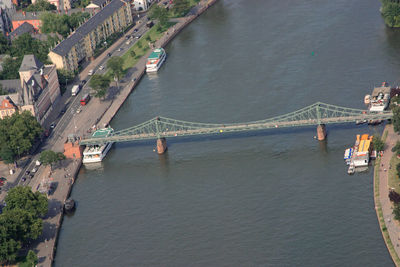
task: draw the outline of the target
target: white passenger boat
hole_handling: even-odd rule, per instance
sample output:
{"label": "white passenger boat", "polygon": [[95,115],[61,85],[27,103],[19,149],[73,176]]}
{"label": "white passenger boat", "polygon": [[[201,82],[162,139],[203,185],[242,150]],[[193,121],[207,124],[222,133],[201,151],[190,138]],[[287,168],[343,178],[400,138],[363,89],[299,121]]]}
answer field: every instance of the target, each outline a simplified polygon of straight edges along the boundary
{"label": "white passenger boat", "polygon": [[146,65],[146,72],[149,73],[153,72],[157,72],[161,66],[164,62],[166,58],[166,53],[164,49],[162,48],[158,48],[153,51],[148,58]]}
{"label": "white passenger boat", "polygon": [[[113,143],[114,142],[109,142],[109,143],[98,145],[88,145],[83,152],[83,161],[81,161],[85,164],[90,163],[101,162],[106,155],[110,149]],[[106,129],[101,129],[96,131],[92,134],[92,138],[102,138],[110,136],[113,132],[113,128],[104,128]]]}

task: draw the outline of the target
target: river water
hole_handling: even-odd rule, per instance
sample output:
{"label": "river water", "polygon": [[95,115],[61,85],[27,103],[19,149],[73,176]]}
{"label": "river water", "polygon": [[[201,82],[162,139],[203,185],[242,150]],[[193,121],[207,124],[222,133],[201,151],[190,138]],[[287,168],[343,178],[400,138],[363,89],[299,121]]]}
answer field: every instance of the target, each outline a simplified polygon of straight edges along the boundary
{"label": "river water", "polygon": [[[356,133],[382,133],[382,127],[344,125],[328,127],[327,143],[314,140],[315,128],[279,129],[264,132],[167,140],[169,147],[167,154],[160,156],[153,152],[155,142],[116,144],[98,169],[82,168],[71,195],[79,204],[74,216],[65,218],[61,231],[55,262],[57,266],[393,266],[380,233],[374,209],[372,186],[372,170],[352,176],[347,175],[343,157],[344,149],[354,143]],[[129,98],[111,124],[117,130],[132,126],[159,115],[189,121],[222,123],[258,120],[293,111],[318,101],[355,108],[363,108],[363,96],[383,81],[399,85],[400,61],[400,34],[385,28],[379,13],[379,1],[347,0],[316,1],[302,0],[221,0],[187,28],[166,48],[168,59],[157,76],[145,77]]]}

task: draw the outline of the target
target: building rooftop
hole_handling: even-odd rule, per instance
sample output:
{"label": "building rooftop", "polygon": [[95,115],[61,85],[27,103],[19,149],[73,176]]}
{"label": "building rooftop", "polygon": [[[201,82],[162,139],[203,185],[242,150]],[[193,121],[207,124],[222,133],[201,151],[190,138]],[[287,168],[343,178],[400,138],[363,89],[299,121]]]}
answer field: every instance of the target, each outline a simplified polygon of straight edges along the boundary
{"label": "building rooftop", "polygon": [[13,21],[28,20],[40,20],[40,15],[45,12],[28,12],[22,11],[24,12],[15,12],[11,14],[10,13],[12,22]]}
{"label": "building rooftop", "polygon": [[12,32],[11,31],[10,35],[9,35],[11,39],[14,39],[25,33],[32,33],[36,30],[35,29],[30,23],[26,22],[25,22],[16,29]]}
{"label": "building rooftop", "polygon": [[21,66],[19,70],[21,73],[21,71],[38,70],[44,66],[34,55],[25,55],[21,64]]}
{"label": "building rooftop", "polygon": [[75,32],[66,39],[59,43],[52,51],[53,52],[61,56],[66,56],[73,46],[95,29],[105,20],[113,14],[123,6],[126,4],[119,0],[113,0],[95,15],[91,17],[88,21],[78,28],[77,28]]}
{"label": "building rooftop", "polygon": [[7,91],[9,93],[16,93],[21,90],[21,83],[20,79],[14,79],[12,80],[0,80],[0,84],[1,84],[3,90]]}
{"label": "building rooftop", "polygon": [[373,97],[371,98],[377,97],[379,93],[388,94],[390,94],[391,90],[391,88],[387,83],[383,83],[381,87],[375,87],[373,91],[371,96]]}

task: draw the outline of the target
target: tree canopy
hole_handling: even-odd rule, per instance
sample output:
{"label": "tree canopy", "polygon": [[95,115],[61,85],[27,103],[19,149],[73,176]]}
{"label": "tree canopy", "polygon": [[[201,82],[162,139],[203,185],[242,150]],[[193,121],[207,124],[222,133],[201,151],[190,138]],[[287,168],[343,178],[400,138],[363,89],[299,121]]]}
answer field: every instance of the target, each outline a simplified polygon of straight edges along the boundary
{"label": "tree canopy", "polygon": [[382,6],[381,13],[384,19],[386,25],[390,27],[400,27],[400,4],[398,0],[382,0]]}
{"label": "tree canopy", "polygon": [[94,96],[100,98],[104,98],[107,92],[107,90],[110,84],[110,80],[105,76],[96,74],[94,75],[93,75],[90,81],[90,85],[95,92]]}
{"label": "tree canopy", "polygon": [[107,62],[107,66],[111,71],[114,77],[115,77],[119,80],[122,77],[123,73],[123,62],[124,64],[123,58],[116,56],[112,56]]}
{"label": "tree canopy", "polygon": [[46,150],[40,153],[40,162],[45,165],[49,165],[52,167],[53,164],[62,160],[66,158],[65,157],[63,153],[59,152],[55,152],[51,150]]}
{"label": "tree canopy", "polygon": [[[19,250],[21,249],[23,243],[29,240],[38,238],[42,234],[43,222],[39,217],[43,215],[47,212],[48,206],[47,198],[38,192],[33,193],[29,187],[24,187],[18,186],[11,189],[5,199],[6,206],[3,208],[3,212],[0,216],[0,263],[11,262],[15,260]],[[30,255],[30,259],[34,261],[33,255]]]}
{"label": "tree canopy", "polygon": [[40,18],[42,22],[41,31],[44,33],[58,33],[65,38],[75,29],[79,26],[79,24],[90,16],[88,13],[82,12],[73,13],[73,14],[69,16],[65,14],[61,15],[49,12],[43,13]]}
{"label": "tree canopy", "polygon": [[35,216],[39,217],[44,215],[47,213],[48,205],[48,201],[46,197],[42,194],[38,192],[33,192],[29,187],[25,186],[18,186],[10,189],[5,199],[6,205],[3,210],[5,211],[9,210],[20,209],[25,210],[31,213]]}
{"label": "tree canopy", "polygon": [[57,7],[54,5],[45,0],[37,0],[35,3],[30,5],[26,8],[25,7],[25,11],[31,12],[38,11],[46,11],[57,10]]}
{"label": "tree canopy", "polygon": [[374,149],[378,152],[383,151],[384,149],[384,144],[385,144],[381,138],[380,136],[374,136],[372,141]]}
{"label": "tree canopy", "polygon": [[172,11],[176,16],[180,16],[181,17],[186,15],[190,8],[190,2],[187,0],[174,0],[174,4],[172,10]]}
{"label": "tree canopy", "polygon": [[149,17],[152,19],[156,19],[159,21],[160,25],[164,26],[168,21],[168,11],[164,8],[158,5],[154,5],[156,6],[152,7],[150,12]]}
{"label": "tree canopy", "polygon": [[40,125],[37,121],[28,110],[21,113],[15,113],[11,116],[5,117],[0,121],[0,151],[5,150],[4,147],[8,147],[12,151],[14,155],[21,155],[29,151],[32,147],[35,141],[36,141],[43,131]]}

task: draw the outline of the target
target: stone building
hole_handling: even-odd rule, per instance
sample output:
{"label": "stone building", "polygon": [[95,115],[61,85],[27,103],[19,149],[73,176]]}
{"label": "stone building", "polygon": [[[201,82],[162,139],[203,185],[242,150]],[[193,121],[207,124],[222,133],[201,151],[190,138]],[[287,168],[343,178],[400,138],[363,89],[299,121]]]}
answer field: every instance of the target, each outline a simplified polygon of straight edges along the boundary
{"label": "stone building", "polygon": [[59,83],[55,65],[45,65],[38,60],[34,55],[25,55],[19,70],[20,79],[10,80],[4,80],[0,81],[3,89],[8,92],[8,95],[2,96],[0,99],[0,111],[1,117],[11,115],[17,110],[21,111],[28,110],[36,117],[39,123],[43,124],[51,111],[55,103],[57,102],[61,95]]}

